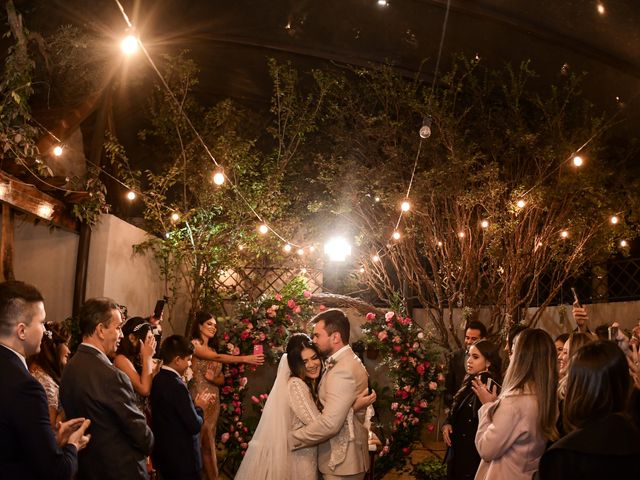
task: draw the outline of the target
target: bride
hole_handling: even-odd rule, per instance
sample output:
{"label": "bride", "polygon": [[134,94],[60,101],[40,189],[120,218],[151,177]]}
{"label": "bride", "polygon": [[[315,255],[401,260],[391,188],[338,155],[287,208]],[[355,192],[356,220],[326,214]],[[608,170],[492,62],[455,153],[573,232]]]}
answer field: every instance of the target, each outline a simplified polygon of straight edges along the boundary
{"label": "bride", "polygon": [[[322,362],[317,349],[307,334],[297,333],[292,335],[287,345],[286,351],[279,363],[277,376],[264,408],[260,421],[234,480],[318,480],[317,446],[291,451],[288,444],[289,432],[312,422],[320,413],[322,406],[317,397],[317,389],[322,372]],[[374,402],[376,396],[374,391],[370,396],[365,393],[356,399],[352,408],[356,411],[366,408]]]}

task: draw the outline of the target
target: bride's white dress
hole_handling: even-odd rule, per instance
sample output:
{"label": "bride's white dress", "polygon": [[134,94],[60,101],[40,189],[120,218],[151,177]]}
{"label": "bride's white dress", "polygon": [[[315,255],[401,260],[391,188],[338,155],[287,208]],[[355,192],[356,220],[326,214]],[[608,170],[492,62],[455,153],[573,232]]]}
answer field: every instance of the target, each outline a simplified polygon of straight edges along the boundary
{"label": "bride's white dress", "polygon": [[310,390],[303,380],[291,375],[285,353],[280,362],[277,376],[266,403],[259,423],[235,478],[237,480],[318,480],[317,455],[317,447],[304,448],[291,452],[289,444],[289,432],[309,423],[320,414],[312,398]]}

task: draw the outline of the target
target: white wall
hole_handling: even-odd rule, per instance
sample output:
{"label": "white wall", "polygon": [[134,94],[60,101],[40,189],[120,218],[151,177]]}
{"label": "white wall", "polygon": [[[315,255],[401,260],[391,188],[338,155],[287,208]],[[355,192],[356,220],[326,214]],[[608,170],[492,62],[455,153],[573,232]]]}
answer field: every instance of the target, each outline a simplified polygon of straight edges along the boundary
{"label": "white wall", "polygon": [[41,291],[45,299],[45,307],[48,320],[59,321],[71,316],[72,311],[74,278],[75,274],[77,249],[79,237],[74,233],[59,229],[52,229],[44,222],[35,225],[30,217],[16,216],[14,236],[14,271],[17,280],[21,280],[34,285]]}

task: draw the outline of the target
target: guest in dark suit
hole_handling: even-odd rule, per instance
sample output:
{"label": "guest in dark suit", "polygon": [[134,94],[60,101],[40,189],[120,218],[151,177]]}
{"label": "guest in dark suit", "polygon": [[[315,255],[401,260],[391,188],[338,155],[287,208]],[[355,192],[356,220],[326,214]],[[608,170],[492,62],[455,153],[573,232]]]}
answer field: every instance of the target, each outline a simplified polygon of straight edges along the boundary
{"label": "guest in dark suit", "polygon": [[145,417],[135,403],[135,397],[131,382],[125,374],[113,366],[109,358],[114,355],[119,341],[122,337],[122,317],[117,305],[113,300],[106,298],[89,299],[82,307],[79,316],[79,325],[83,340],[76,353],[69,361],[63,373],[60,392],[62,405],[66,413],[72,416],[81,415],[92,420],[91,432],[92,442],[79,458],[79,480],[130,480],[147,479],[146,457],[152,452],[153,435],[146,423]]}
{"label": "guest in dark suit", "polygon": [[159,472],[163,480],[201,480],[202,462],[200,444],[200,432],[203,421],[203,410],[211,401],[210,394],[204,393],[198,394],[193,402],[182,376],[190,365],[194,347],[185,337],[174,335],[167,338],[162,344],[161,353],[163,365],[153,381],[151,391],[152,426],[155,438],[155,443],[152,455],[154,465]]}
{"label": "guest in dark suit", "polygon": [[77,472],[77,452],[85,446],[90,438],[84,434],[90,422],[80,417],[58,425],[57,438],[50,423],[46,396],[43,387],[28,371],[25,357],[38,354],[44,332],[45,310],[42,296],[36,288],[22,282],[10,281],[0,283],[0,380],[2,387],[0,391],[0,477],[8,479],[33,480],[37,479],[70,480]]}

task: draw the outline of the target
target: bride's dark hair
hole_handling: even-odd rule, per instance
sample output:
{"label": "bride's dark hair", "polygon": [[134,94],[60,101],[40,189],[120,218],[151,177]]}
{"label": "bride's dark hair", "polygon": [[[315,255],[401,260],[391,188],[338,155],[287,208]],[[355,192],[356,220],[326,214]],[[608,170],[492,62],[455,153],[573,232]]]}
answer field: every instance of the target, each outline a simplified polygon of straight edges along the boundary
{"label": "bride's dark hair", "polygon": [[308,335],[303,333],[295,333],[290,337],[286,347],[287,361],[292,375],[302,379],[308,384],[315,402],[320,408],[320,404],[317,397],[317,386],[321,377],[313,380],[306,378],[304,362],[300,353],[305,349],[311,349],[320,357],[319,350]]}

